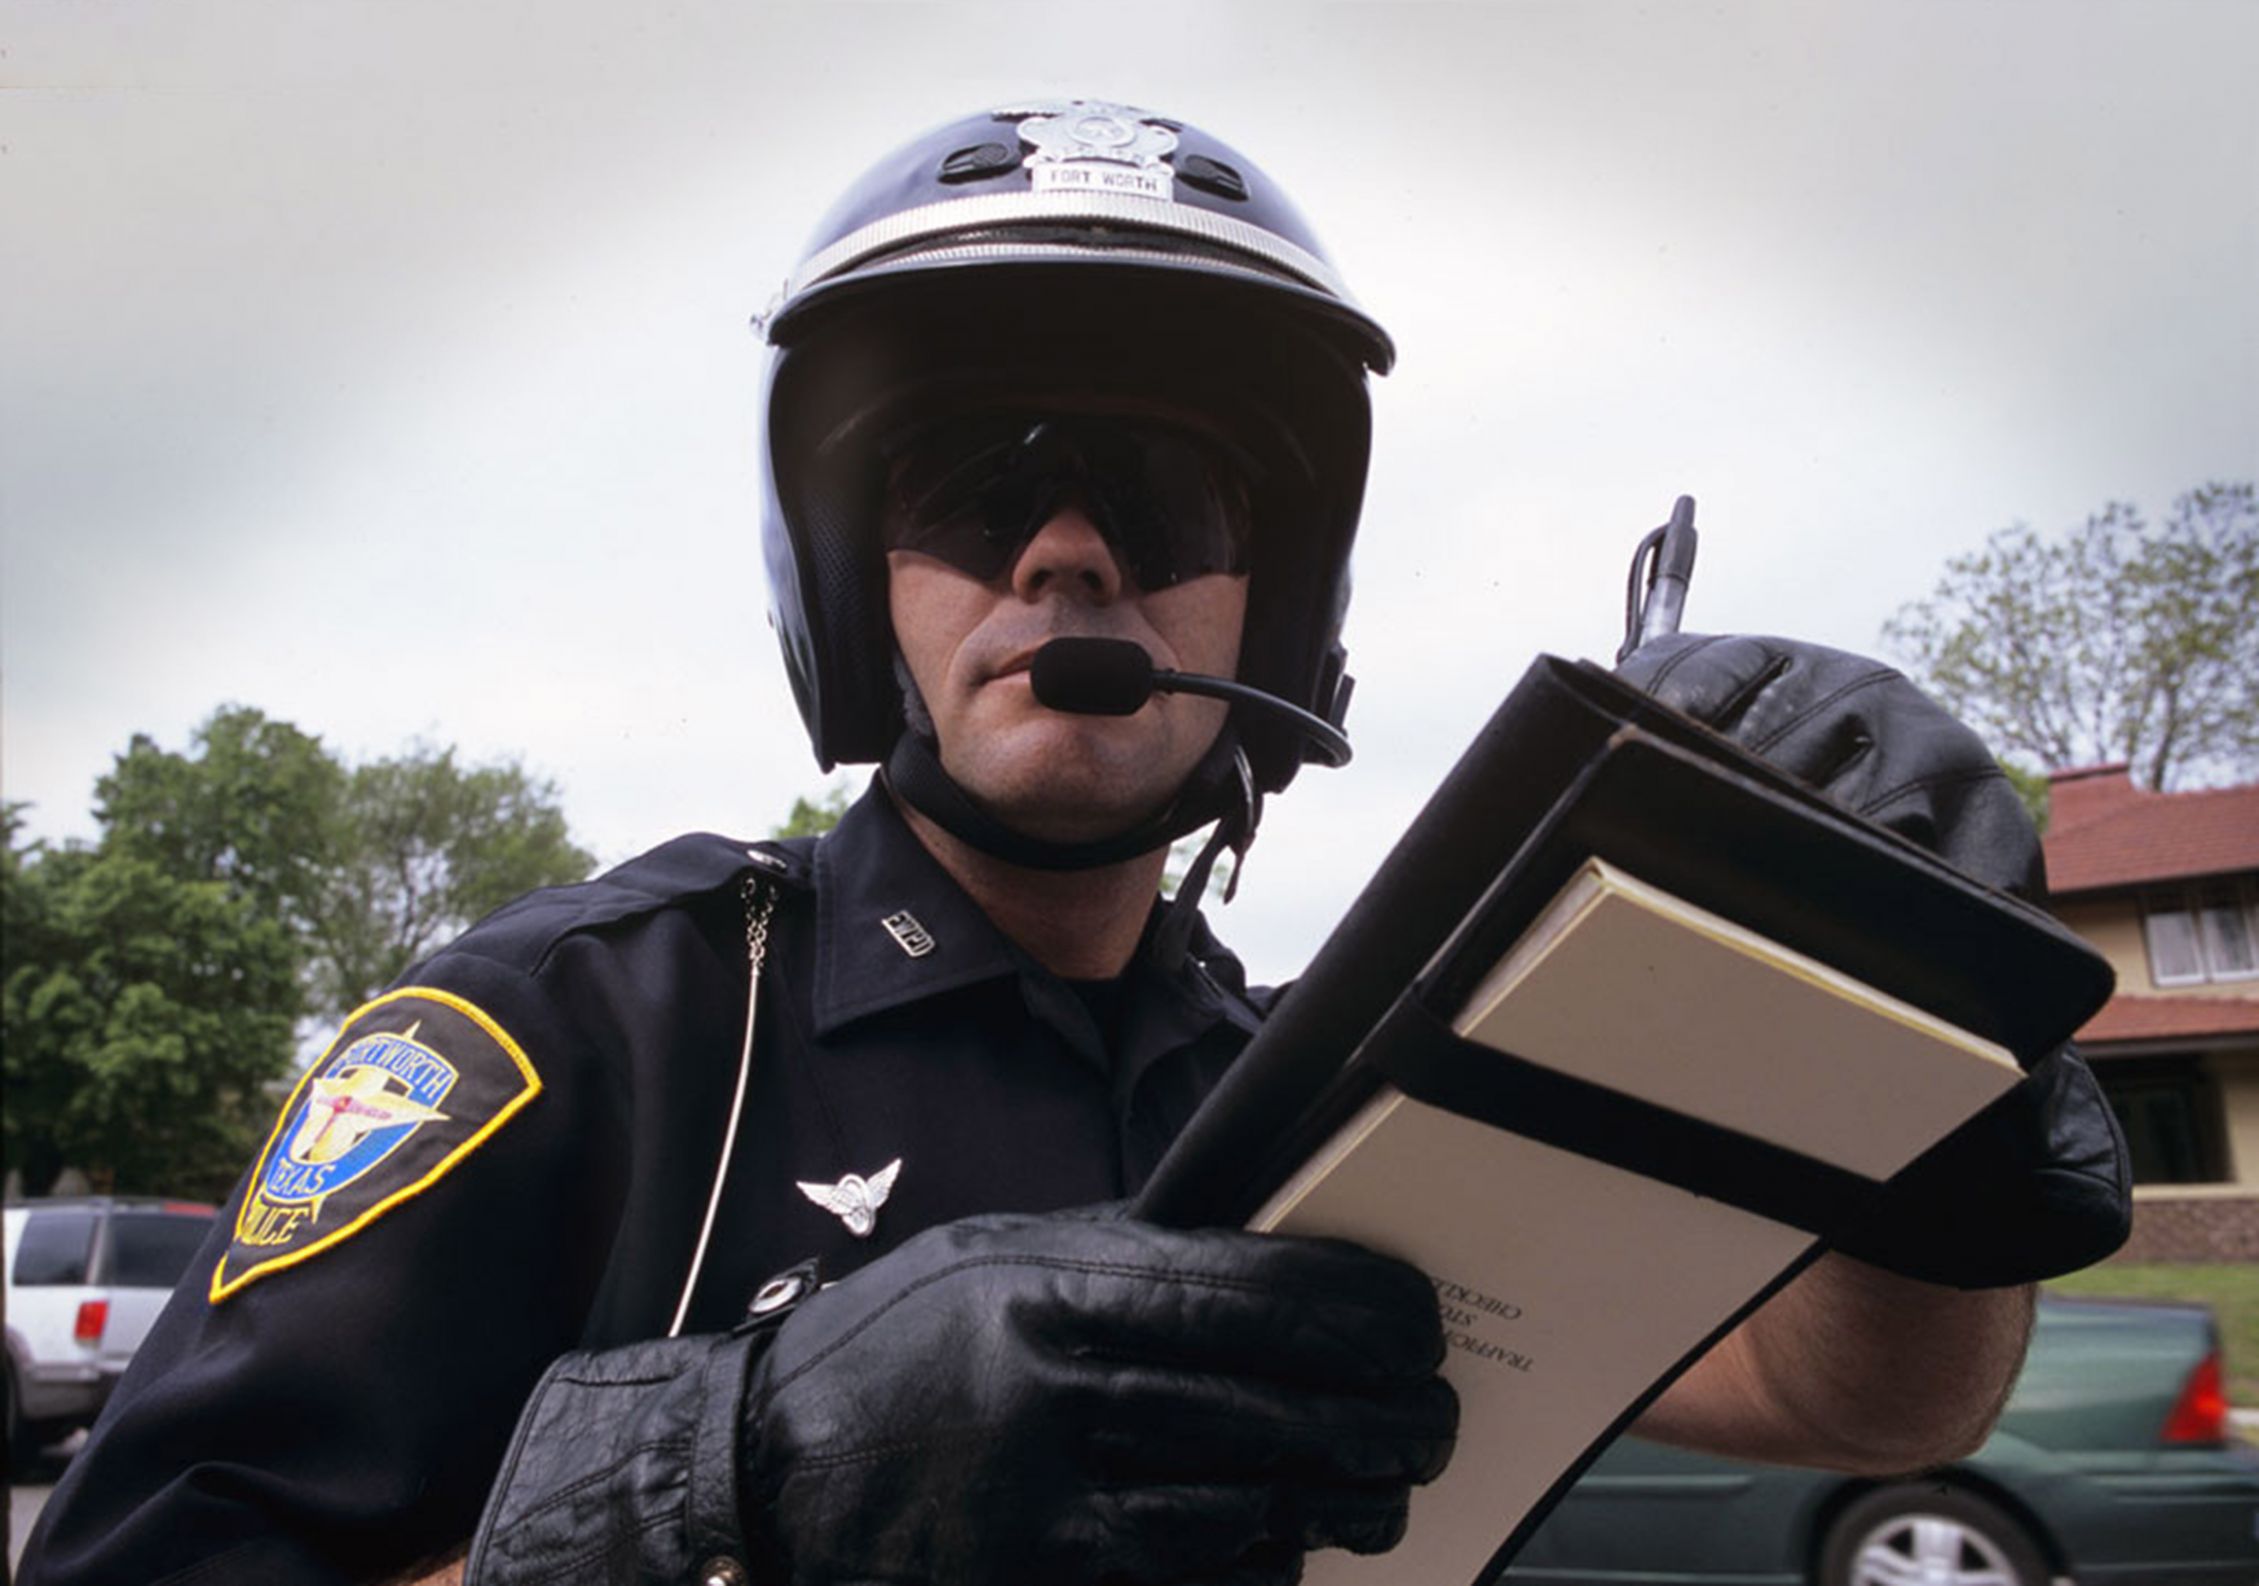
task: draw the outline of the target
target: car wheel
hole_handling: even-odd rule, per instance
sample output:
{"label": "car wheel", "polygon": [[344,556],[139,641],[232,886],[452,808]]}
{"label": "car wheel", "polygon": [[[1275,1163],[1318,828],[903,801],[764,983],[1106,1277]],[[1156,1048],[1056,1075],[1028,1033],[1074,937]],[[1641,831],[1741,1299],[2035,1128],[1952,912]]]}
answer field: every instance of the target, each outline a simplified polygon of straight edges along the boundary
{"label": "car wheel", "polygon": [[1823,1549],[1819,1579],[1822,1586],[2047,1586],[2051,1571],[2026,1530],[1995,1504],[1964,1490],[1938,1485],[1900,1484],[1878,1488],[1849,1505],[1831,1526]]}

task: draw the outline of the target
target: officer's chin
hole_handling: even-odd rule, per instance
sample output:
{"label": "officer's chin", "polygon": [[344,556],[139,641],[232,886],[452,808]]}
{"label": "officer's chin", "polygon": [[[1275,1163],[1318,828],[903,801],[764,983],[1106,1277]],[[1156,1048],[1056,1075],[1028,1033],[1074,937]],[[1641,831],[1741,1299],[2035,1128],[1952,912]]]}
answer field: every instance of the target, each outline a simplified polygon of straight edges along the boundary
{"label": "officer's chin", "polygon": [[1132,745],[1124,752],[1092,753],[1087,743],[1045,741],[1018,746],[1025,751],[960,771],[944,762],[956,781],[989,816],[1021,835],[1047,843],[1081,844],[1111,840],[1150,821],[1173,804],[1182,786],[1182,776],[1156,787],[1150,781],[1156,757],[1150,744]]}

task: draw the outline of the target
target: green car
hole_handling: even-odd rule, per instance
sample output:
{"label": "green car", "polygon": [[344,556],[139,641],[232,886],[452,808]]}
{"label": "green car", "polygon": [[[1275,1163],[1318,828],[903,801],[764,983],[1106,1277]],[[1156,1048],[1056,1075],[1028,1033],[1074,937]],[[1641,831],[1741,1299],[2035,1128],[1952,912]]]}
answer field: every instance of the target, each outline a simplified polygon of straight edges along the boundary
{"label": "green car", "polygon": [[2038,1586],[2067,1578],[2080,1586],[2259,1583],[2259,1451],[2231,1439],[2215,1320],[2199,1306],[2043,1298],[2029,1359],[1997,1431],[1973,1457],[1919,1478],[1887,1481],[1728,1462],[1627,1438],[1608,1451],[1570,1492],[1501,1579],[1510,1586],[1671,1586]]}

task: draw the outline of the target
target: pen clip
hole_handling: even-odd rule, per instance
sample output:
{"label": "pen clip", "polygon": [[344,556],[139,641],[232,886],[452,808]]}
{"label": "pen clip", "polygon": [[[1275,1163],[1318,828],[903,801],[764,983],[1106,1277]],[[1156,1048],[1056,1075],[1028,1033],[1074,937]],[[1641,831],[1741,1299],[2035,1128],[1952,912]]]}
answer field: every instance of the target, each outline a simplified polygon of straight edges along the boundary
{"label": "pen clip", "polygon": [[1644,644],[1679,630],[1699,539],[1693,523],[1696,502],[1691,495],[1679,496],[1667,523],[1645,534],[1634,551],[1627,580],[1624,636],[1615,659],[1620,664]]}

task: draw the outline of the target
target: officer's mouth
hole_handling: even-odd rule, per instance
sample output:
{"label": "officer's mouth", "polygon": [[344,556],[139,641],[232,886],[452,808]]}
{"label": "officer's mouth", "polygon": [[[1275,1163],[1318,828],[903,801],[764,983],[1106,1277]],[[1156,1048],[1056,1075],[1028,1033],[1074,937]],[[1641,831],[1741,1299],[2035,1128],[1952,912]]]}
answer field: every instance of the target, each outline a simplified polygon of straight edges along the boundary
{"label": "officer's mouth", "polygon": [[[1045,634],[1035,643],[1009,653],[989,670],[984,681],[993,682],[1023,676],[1031,669],[1034,655],[1055,638],[1090,638],[1125,639],[1129,642],[1141,642],[1124,635],[1097,633],[1055,632]],[[1172,664],[1155,655],[1152,662],[1156,667]],[[1150,647],[1142,645],[1151,655]]]}

